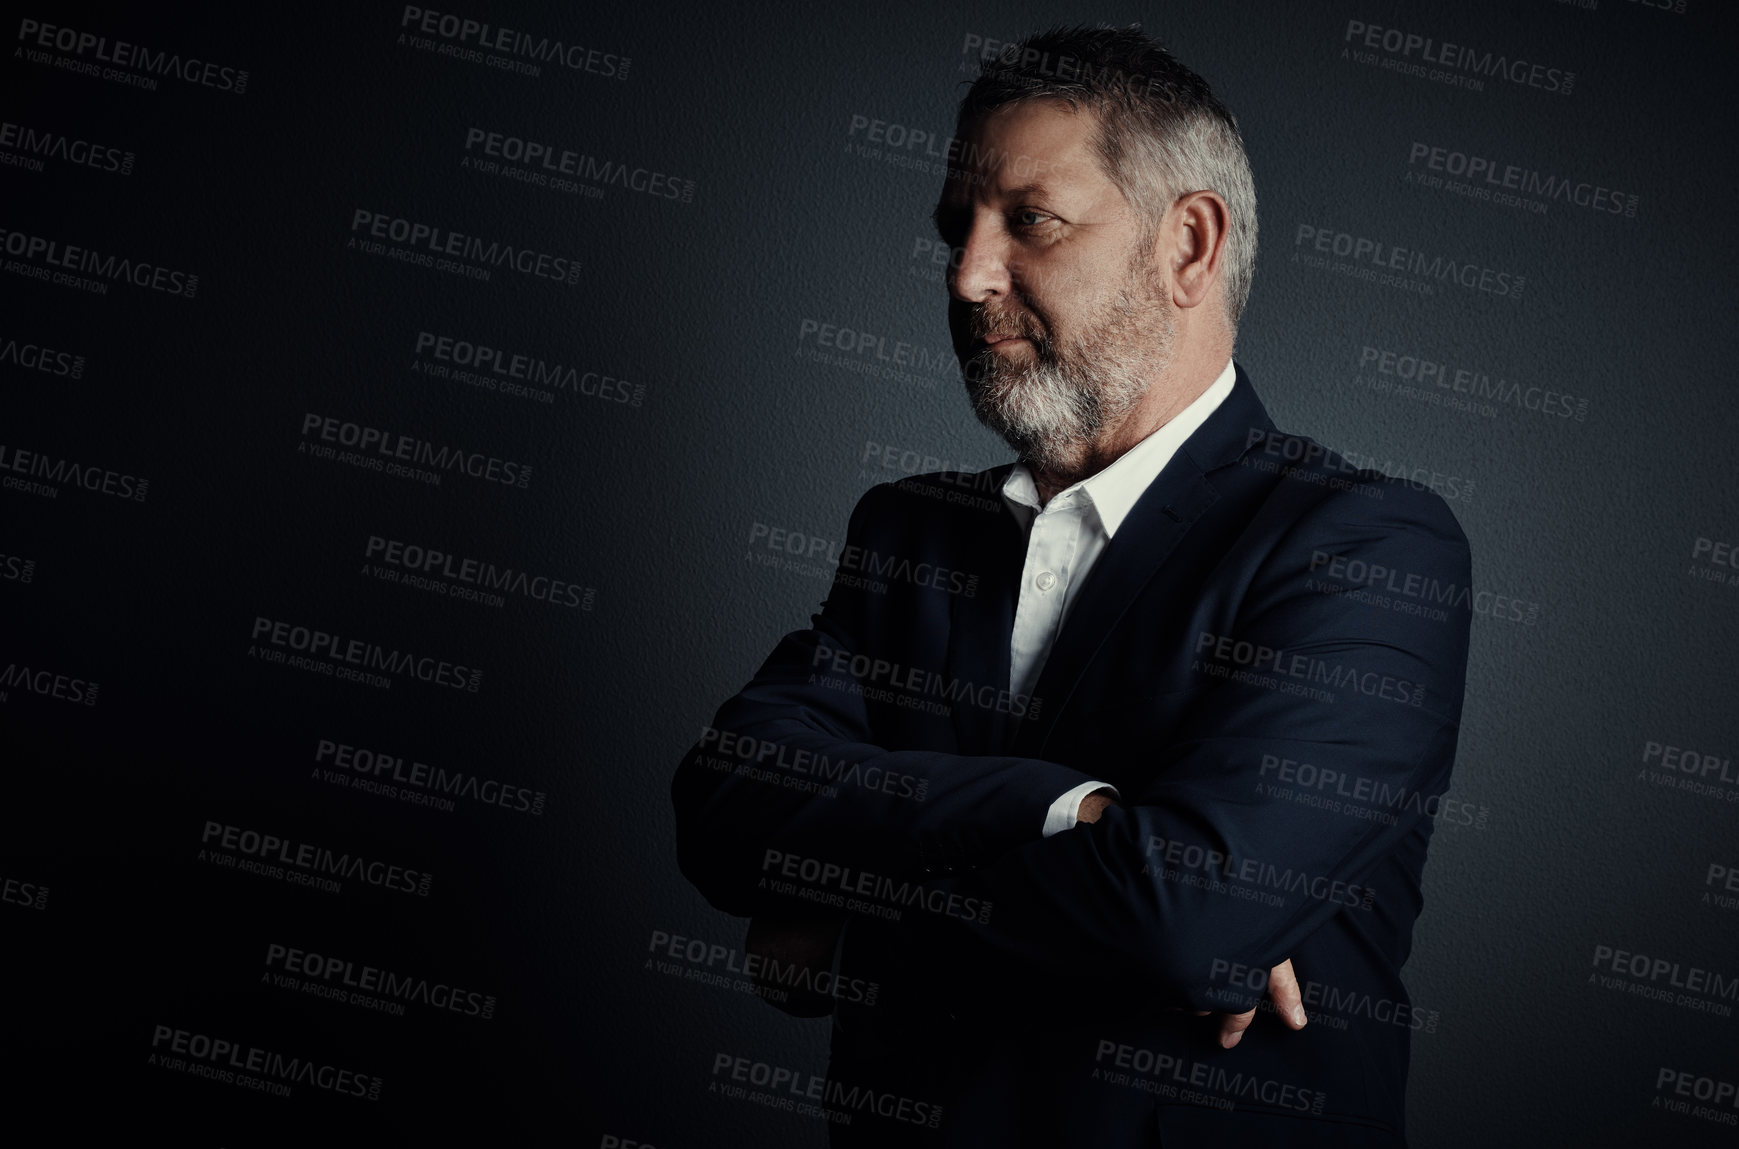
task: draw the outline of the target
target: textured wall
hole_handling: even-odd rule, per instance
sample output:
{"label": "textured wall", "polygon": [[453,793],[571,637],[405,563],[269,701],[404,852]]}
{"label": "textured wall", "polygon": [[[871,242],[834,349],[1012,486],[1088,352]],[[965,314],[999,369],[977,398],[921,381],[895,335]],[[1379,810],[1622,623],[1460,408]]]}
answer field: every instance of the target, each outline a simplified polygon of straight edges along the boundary
{"label": "textured wall", "polygon": [[[476,4],[448,14],[565,42],[565,60],[536,62],[517,41],[489,50],[387,4],[335,14],[34,10],[0,67],[0,476],[0,863],[8,1107],[85,1128],[124,1121],[186,1144],[262,1145],[322,1139],[517,1144],[822,1145],[822,1122],[709,1093],[718,1052],[822,1073],[827,1030],[648,959],[663,934],[740,947],[742,924],[714,913],[675,872],[668,778],[712,711],[825,595],[832,568],[775,549],[775,529],[838,542],[856,495],[907,466],[989,467],[1008,454],[969,414],[948,347],[940,269],[926,247],[944,140],[979,46],[1058,21],[1140,21],[1210,81],[1242,121],[1260,194],[1261,256],[1237,354],[1278,424],[1444,493],[1472,541],[1480,590],[1452,813],[1440,819],[1408,983],[1433,1025],[1415,1034],[1410,1131],[1415,1144],[1727,1144],[1739,1109],[1698,1110],[1697,1092],[1739,1082],[1733,1011],[1739,997],[1739,723],[1739,504],[1731,485],[1733,10],[1720,2],[1241,3],[765,6],[759,13]],[[568,183],[511,176],[513,139],[592,157]],[[1547,182],[1509,203],[1454,175],[1469,158]],[[250,1047],[348,1071],[322,1080],[244,1072]],[[551,387],[461,365],[464,343],[540,365]],[[309,993],[371,978],[410,979],[382,1005]],[[1506,75],[1422,59],[1448,42],[1510,60]],[[848,352],[827,325],[877,337]],[[242,1051],[201,1059],[196,1034]]]}

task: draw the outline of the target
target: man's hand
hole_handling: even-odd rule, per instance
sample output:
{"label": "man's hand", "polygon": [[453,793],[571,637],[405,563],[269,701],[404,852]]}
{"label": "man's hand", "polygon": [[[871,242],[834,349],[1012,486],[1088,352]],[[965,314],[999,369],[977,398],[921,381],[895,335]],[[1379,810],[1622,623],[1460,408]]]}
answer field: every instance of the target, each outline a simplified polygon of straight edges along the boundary
{"label": "man's hand", "polygon": [[[1302,1029],[1308,1022],[1302,1006],[1301,992],[1289,958],[1271,971],[1267,989],[1275,1012],[1293,1030]],[[1240,1014],[1221,1014],[1220,1043],[1224,1049],[1234,1048],[1253,1021],[1257,1008]],[[1206,1016],[1211,1011],[1198,1011],[1197,1016]]]}
{"label": "man's hand", "polygon": [[750,977],[761,997],[782,1011],[797,1017],[824,1017],[833,1011],[834,999],[830,993],[816,992],[812,987],[818,984],[832,990],[830,973],[836,944],[845,920],[844,916],[821,918],[774,918],[762,915],[751,919],[744,947],[753,960]]}
{"label": "man's hand", "polygon": [[1089,823],[1096,822],[1107,807],[1114,804],[1116,800],[1109,792],[1097,791],[1088,794],[1082,798],[1077,815],[1077,823]]}

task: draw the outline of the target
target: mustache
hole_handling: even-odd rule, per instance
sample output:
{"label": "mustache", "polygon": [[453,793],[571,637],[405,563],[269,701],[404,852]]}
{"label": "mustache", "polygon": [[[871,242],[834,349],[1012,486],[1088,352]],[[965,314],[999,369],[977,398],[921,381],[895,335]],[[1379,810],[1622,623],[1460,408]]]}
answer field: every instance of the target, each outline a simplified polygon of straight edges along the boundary
{"label": "mustache", "polygon": [[982,308],[975,308],[968,317],[968,330],[974,339],[983,340],[992,335],[1008,337],[1021,337],[1030,339],[1037,343],[1044,338],[1036,320],[1022,311],[1005,314],[994,314]]}

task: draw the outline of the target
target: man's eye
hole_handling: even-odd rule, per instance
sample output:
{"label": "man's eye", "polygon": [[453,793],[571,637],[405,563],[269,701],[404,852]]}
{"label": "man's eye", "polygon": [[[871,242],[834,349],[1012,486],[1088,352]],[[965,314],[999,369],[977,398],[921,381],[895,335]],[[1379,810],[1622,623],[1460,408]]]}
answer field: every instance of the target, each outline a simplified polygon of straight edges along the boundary
{"label": "man's eye", "polygon": [[1025,228],[1036,227],[1048,218],[1044,213],[1033,209],[1017,209],[1012,216],[1015,226]]}

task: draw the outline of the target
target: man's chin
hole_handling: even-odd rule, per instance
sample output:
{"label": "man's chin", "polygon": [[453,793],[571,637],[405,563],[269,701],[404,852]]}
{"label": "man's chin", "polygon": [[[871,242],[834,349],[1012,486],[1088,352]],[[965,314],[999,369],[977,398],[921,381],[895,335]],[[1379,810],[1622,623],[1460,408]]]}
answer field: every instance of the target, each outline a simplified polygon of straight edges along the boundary
{"label": "man's chin", "polygon": [[1025,421],[1012,418],[1003,410],[974,405],[975,413],[983,425],[1001,438],[1021,462],[1053,469],[1079,453],[1078,439],[1053,426],[1036,427]]}
{"label": "man's chin", "polygon": [[1034,367],[1024,364],[1013,364],[1005,361],[1008,356],[986,348],[968,362],[963,370],[963,377],[975,407],[980,407],[988,400],[991,404],[1006,403],[1014,396],[1034,386]]}

